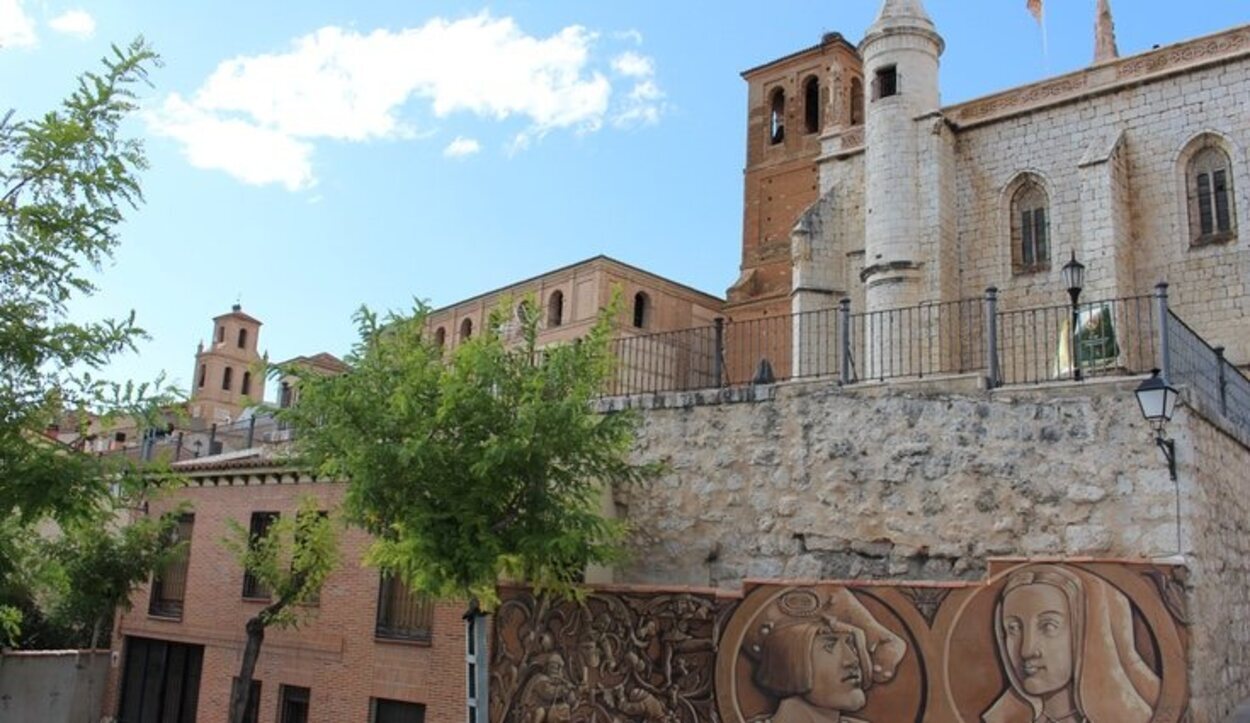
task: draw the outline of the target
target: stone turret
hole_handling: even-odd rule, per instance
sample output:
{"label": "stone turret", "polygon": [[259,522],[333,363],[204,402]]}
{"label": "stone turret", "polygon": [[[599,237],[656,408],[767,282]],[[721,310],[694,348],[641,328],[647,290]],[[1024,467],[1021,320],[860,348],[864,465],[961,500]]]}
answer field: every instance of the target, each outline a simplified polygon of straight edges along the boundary
{"label": "stone turret", "polygon": [[906,306],[921,302],[924,292],[924,250],[926,194],[933,191],[922,187],[926,181],[921,172],[921,160],[933,122],[920,120],[939,111],[938,70],[944,43],[920,0],[885,0],[878,16],[859,46],[865,74],[866,109],[865,154],[866,200],[865,258],[862,276],[866,286],[866,304],[869,311]]}

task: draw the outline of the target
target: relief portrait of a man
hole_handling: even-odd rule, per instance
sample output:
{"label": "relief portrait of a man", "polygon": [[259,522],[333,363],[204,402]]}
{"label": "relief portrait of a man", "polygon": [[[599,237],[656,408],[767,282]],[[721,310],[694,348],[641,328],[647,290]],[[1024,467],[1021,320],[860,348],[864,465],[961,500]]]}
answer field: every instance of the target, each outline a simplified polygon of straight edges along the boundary
{"label": "relief portrait of a man", "polygon": [[777,700],[776,711],[753,720],[774,723],[867,723],[849,715],[865,707],[868,690],[874,683],[890,680],[906,648],[902,640],[878,624],[867,610],[845,590],[836,590],[830,598],[822,601],[812,590],[798,590],[787,594],[760,623],[748,640],[747,653],[754,661],[753,681],[760,690]]}
{"label": "relief portrait of a man", "polygon": [[998,650],[1009,685],[982,716],[984,723],[1149,723],[1159,696],[1159,678],[1142,659],[1135,648],[1132,611],[1128,598],[1109,584],[1092,574],[1053,565],[1034,565],[1009,575],[995,607],[994,626]]}

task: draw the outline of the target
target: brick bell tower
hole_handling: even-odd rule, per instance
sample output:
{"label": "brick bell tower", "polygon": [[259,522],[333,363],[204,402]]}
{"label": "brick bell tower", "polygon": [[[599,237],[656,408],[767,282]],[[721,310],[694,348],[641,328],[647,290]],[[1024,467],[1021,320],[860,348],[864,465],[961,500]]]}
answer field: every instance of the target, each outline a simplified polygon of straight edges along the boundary
{"label": "brick bell tower", "polygon": [[264,393],[264,358],[257,352],[259,331],[262,322],[243,312],[240,304],[235,304],[230,312],[213,318],[213,334],[211,343],[207,346],[201,341],[197,348],[196,361],[189,407],[191,418],[203,420],[205,424],[228,423],[238,418],[248,403],[262,400]]}
{"label": "brick bell tower", "polygon": [[860,83],[860,60],[856,48],[837,33],[827,33],[820,43],[741,73],[748,85],[748,106],[741,270],[738,280],[728,289],[726,313],[731,319],[743,320],[790,313],[791,267],[790,234],[802,213],[820,197],[818,163],[825,135],[863,120],[850,118],[854,112],[863,113],[857,103],[852,109],[850,85]]}

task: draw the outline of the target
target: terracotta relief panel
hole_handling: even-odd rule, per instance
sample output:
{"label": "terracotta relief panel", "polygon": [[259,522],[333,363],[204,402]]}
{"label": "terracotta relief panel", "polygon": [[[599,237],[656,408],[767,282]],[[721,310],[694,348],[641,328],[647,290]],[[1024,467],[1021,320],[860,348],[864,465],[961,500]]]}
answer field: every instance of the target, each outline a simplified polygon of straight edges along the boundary
{"label": "terracotta relief panel", "polygon": [[509,599],[499,611],[492,669],[492,720],[531,723],[583,721],[834,723],[1177,723],[1187,716],[1187,618],[1182,568],[1127,563],[998,561],[983,583],[897,585],[886,583],[751,583],[738,601],[690,593],[596,592],[583,603],[549,606],[522,593]]}

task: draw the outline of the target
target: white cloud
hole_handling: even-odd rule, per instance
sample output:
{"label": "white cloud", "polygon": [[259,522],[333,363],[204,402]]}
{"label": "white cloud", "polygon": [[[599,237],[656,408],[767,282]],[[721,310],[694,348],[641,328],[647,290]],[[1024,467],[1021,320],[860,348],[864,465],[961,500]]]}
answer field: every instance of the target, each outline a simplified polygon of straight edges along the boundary
{"label": "white cloud", "polygon": [[618,73],[627,77],[642,78],[651,78],[654,74],[654,64],[652,59],[632,51],[626,51],[612,60],[612,68]]}
{"label": "white cloud", "polygon": [[458,136],[443,150],[443,156],[451,158],[458,158],[476,154],[481,151],[481,145],[477,140]]}
{"label": "white cloud", "polygon": [[28,48],[36,46],[38,42],[33,19],[23,9],[21,0],[0,0],[0,49],[7,48]]}
{"label": "white cloud", "polygon": [[279,131],[237,118],[222,118],[197,107],[175,93],[168,97],[160,110],[148,114],[148,124],[157,133],[175,138],[183,144],[183,152],[192,165],[199,168],[221,170],[245,183],[253,185],[280,184],[292,192],[314,186],[311,163],[312,145],[295,139]]}
{"label": "white cloud", "polygon": [[[364,32],[329,26],[294,40],[288,51],[226,59],[187,100],[174,96],[151,118],[154,130],[182,141],[193,164],[225,170],[258,183],[277,183],[300,188],[311,182],[311,143],[322,139],[355,142],[383,139],[414,139],[430,134],[427,127],[419,131],[412,115],[424,112],[429,123],[452,124],[457,113],[513,124],[514,148],[521,148],[553,131],[595,132],[609,120],[618,126],[622,117],[648,116],[636,91],[615,95],[609,74],[654,84],[654,62],[631,50],[608,64],[594,56],[599,34],[574,24],[544,38],[525,34],[510,17],[496,18],[485,12],[458,20],[435,18],[418,27]],[[253,137],[265,134],[287,150],[268,159],[284,164],[262,174],[255,158],[232,152],[227,159],[198,152],[219,142],[226,129]],[[468,145],[453,150],[454,140],[446,155],[464,155]],[[234,162],[245,163],[245,169],[233,170]],[[650,116],[659,117],[658,104]]]}
{"label": "white cloud", "polygon": [[82,39],[89,38],[94,35],[96,25],[93,17],[85,11],[78,9],[65,12],[49,21],[49,25],[53,30]]}

